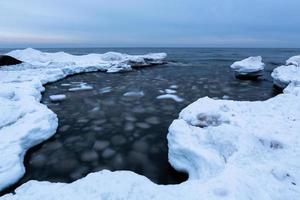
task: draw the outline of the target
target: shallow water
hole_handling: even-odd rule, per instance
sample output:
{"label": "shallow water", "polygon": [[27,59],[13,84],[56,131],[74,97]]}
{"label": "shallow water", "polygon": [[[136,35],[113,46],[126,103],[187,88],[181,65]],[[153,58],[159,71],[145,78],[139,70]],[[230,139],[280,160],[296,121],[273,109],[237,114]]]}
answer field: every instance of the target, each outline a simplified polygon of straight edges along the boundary
{"label": "shallow water", "polygon": [[[149,67],[126,73],[113,74],[97,73],[90,73],[72,76],[58,82],[46,85],[46,90],[41,101],[57,114],[59,119],[59,129],[54,137],[40,145],[30,150],[25,159],[26,173],[24,177],[15,187],[29,180],[39,180],[57,182],[71,182],[80,178],[91,172],[95,172],[103,169],[116,170],[130,170],[147,177],[157,184],[175,184],[186,180],[187,176],[172,169],[168,162],[167,152],[168,153],[166,136],[168,132],[168,128],[172,121],[177,118],[180,111],[189,104],[202,97],[207,96],[217,99],[250,100],[265,100],[279,93],[273,87],[270,75],[272,69],[283,63],[288,57],[299,54],[300,50],[284,49],[136,49],[113,49],[116,51],[141,54],[148,52],[167,52],[169,64],[160,66]],[[262,55],[266,64],[266,69],[263,77],[256,81],[248,81],[235,79],[229,67],[234,61],[253,55]],[[105,52],[111,49],[69,49],[68,52],[75,54]],[[170,89],[168,93],[173,93],[184,100],[180,103],[170,99],[156,99],[158,95],[166,94],[166,89]],[[66,94],[67,99],[58,103],[51,102],[49,96],[55,94]],[[78,87],[82,82],[94,88],[90,90],[70,92],[70,88]]]}

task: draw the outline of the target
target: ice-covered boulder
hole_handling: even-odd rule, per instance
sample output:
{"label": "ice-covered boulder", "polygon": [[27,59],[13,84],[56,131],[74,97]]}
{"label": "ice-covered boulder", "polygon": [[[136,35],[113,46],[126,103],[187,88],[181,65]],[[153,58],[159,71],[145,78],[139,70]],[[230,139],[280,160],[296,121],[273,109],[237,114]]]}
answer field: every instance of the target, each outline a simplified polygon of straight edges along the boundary
{"label": "ice-covered boulder", "polygon": [[[12,51],[8,53],[6,58],[12,58],[10,56],[24,62],[18,65],[6,66],[0,67],[0,156],[0,191],[16,182],[22,177],[25,172],[23,164],[23,159],[26,151],[30,148],[54,135],[58,124],[56,115],[44,105],[40,104],[41,96],[41,92],[44,91],[43,84],[59,80],[69,75],[86,72],[99,71],[112,72],[127,71],[132,69],[129,63],[142,63],[143,65],[150,65],[163,62],[166,57],[166,53],[151,54],[136,56],[118,53],[92,54],[76,56],[62,52],[54,53],[47,53],[28,48],[30,49]],[[73,91],[92,89],[92,87],[81,83],[80,88],[73,88]],[[66,97],[63,95],[49,97],[53,100],[61,100]]]}
{"label": "ice-covered boulder", "polygon": [[300,67],[299,67],[295,65],[286,65],[288,66],[283,65],[285,66],[280,66],[274,69],[271,75],[273,79],[274,84],[279,87],[283,89],[284,88],[290,84],[292,82],[300,83]]}
{"label": "ice-covered boulder", "polygon": [[300,82],[300,56],[295,56],[290,58],[286,61],[287,65],[280,66],[274,69],[271,75],[273,79],[274,85],[283,89],[284,88],[290,84],[292,82],[299,84]]}
{"label": "ice-covered boulder", "polygon": [[19,64],[23,63],[21,61],[14,58],[10,56],[6,55],[0,55],[0,66],[6,66]]}
{"label": "ice-covered boulder", "polygon": [[234,71],[235,75],[237,78],[246,79],[252,79],[261,76],[264,69],[264,64],[262,61],[262,57],[260,56],[256,56],[258,57],[250,57],[240,61],[235,62],[231,65],[231,69]]}
{"label": "ice-covered boulder", "polygon": [[294,56],[288,59],[286,62],[287,65],[292,65],[299,66],[300,68],[300,55],[296,56]]}

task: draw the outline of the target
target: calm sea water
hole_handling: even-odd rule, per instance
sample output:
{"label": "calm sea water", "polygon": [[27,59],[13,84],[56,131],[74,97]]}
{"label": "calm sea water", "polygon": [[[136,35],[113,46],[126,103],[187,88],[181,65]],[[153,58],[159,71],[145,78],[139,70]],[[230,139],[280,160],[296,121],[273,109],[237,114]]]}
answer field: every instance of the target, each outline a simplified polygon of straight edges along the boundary
{"label": "calm sea water", "polygon": [[[46,90],[41,101],[57,114],[59,119],[59,127],[56,135],[49,140],[29,151],[25,157],[26,175],[13,188],[29,180],[36,180],[58,182],[71,182],[85,176],[89,173],[104,169],[115,170],[130,170],[147,177],[155,183],[164,184],[177,184],[187,179],[186,174],[176,172],[168,163],[168,152],[166,136],[170,125],[182,109],[199,98],[207,96],[217,99],[226,98],[236,100],[265,100],[274,96],[279,93],[273,87],[272,80],[270,74],[275,67],[285,63],[285,60],[294,55],[300,54],[300,49],[166,49],[162,48],[158,49],[133,49],[45,49],[49,52],[62,51],[78,55],[92,53],[101,53],[109,51],[115,51],[132,54],[142,54],[152,52],[167,52],[169,64],[165,65],[144,68],[125,73],[114,74],[96,73],[89,73],[72,76],[58,82],[46,85]],[[234,61],[261,54],[266,64],[266,69],[263,77],[255,81],[236,80],[229,67]],[[162,94],[164,90],[177,86],[176,95],[185,100],[179,103],[169,99],[160,100],[155,98]],[[75,87],[80,83],[86,83],[94,88],[88,91],[69,92],[68,88]],[[54,94],[67,94],[67,99],[59,103],[51,103],[49,96]],[[145,95],[129,96],[123,96],[128,92],[137,92]],[[1,53],[8,50],[0,50]]]}

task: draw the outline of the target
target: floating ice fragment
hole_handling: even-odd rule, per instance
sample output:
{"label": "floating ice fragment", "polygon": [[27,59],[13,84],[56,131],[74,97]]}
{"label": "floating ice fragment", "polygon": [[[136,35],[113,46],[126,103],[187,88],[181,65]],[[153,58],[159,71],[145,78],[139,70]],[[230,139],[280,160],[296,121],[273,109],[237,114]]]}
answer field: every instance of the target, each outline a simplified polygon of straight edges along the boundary
{"label": "floating ice fragment", "polygon": [[61,101],[66,99],[66,95],[62,94],[57,94],[59,95],[53,95],[49,96],[50,100],[53,102]]}
{"label": "floating ice fragment", "polygon": [[84,83],[80,84],[80,87],[76,87],[68,89],[68,91],[75,92],[75,91],[79,91],[92,90],[93,88],[93,87],[88,85]]}
{"label": "floating ice fragment", "polygon": [[178,92],[175,90],[169,89],[165,89],[165,92],[168,94],[174,94]]}
{"label": "floating ice fragment", "polygon": [[185,100],[181,98],[176,95],[172,94],[165,94],[163,95],[158,96],[155,98],[160,99],[171,99],[177,102],[182,102]]}
{"label": "floating ice fragment", "polygon": [[108,93],[112,91],[112,88],[110,87],[106,87],[99,89],[99,93],[102,94]]}
{"label": "floating ice fragment", "polygon": [[131,92],[127,92],[123,94],[123,96],[128,97],[143,97],[144,96],[144,92],[142,91],[135,92],[133,91]]}

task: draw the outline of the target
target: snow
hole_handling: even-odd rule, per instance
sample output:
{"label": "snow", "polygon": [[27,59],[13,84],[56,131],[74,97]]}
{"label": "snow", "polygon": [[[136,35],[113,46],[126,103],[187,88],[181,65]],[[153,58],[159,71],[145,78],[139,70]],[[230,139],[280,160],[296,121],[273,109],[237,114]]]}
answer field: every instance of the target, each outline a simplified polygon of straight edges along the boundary
{"label": "snow", "polygon": [[[76,199],[155,199],[159,200],[184,199],[193,200],[206,199],[210,200],[225,199],[253,199],[276,200],[288,199],[295,200],[299,199],[300,193],[300,94],[300,85],[296,82],[291,82],[280,95],[265,101],[247,101],[215,100],[207,97],[201,98],[181,111],[178,119],[174,120],[168,131],[169,163],[179,171],[188,172],[189,180],[179,185],[158,185],[153,183],[145,177],[129,171],[120,171],[112,172],[105,170],[90,174],[86,177],[69,184],[32,181],[27,182],[17,189],[15,194],[9,194],[0,198],[5,200],[10,199]],[[0,76],[5,78],[1,79],[0,98],[0,110],[6,114],[0,118],[0,150],[1,154],[0,161],[0,183],[3,189],[3,181],[11,183],[17,180],[24,171],[22,163],[25,150],[54,134],[57,124],[57,119],[54,113],[39,103],[40,93],[43,89],[41,80],[31,79],[30,72],[25,76],[23,71],[9,76],[0,69]],[[50,80],[58,75],[49,74]]]}
{"label": "snow", "polygon": [[256,76],[260,74],[258,73],[261,72],[264,70],[264,64],[262,61],[262,57],[260,56],[256,56],[258,57],[250,57],[245,59],[241,61],[234,62],[231,66],[231,70],[232,68],[236,74],[237,75],[247,75],[251,76],[252,75]]}
{"label": "snow", "polygon": [[59,95],[53,95],[49,96],[50,100],[54,102],[61,101],[66,99],[66,95],[62,94],[57,94]]}
{"label": "snow", "polygon": [[[30,148],[46,140],[55,134],[58,124],[57,115],[40,103],[41,98],[41,94],[44,90],[43,84],[53,82],[65,78],[66,76],[85,72],[100,71],[115,72],[131,70],[130,63],[144,65],[142,66],[163,63],[166,56],[166,53],[151,54],[136,56],[111,52],[104,54],[92,54],[80,56],[71,55],[63,52],[53,53],[45,53],[34,49],[30,49],[12,51],[7,54],[24,62],[18,65],[0,67],[0,109],[1,113],[0,118],[0,191],[18,181],[25,172],[23,160],[26,151]],[[90,89],[90,86],[82,84],[77,88],[72,90],[83,90]]]}
{"label": "snow", "polygon": [[164,95],[160,95],[155,98],[160,99],[171,99],[177,102],[182,102],[185,100],[181,98],[176,95],[172,94],[162,94]]}

